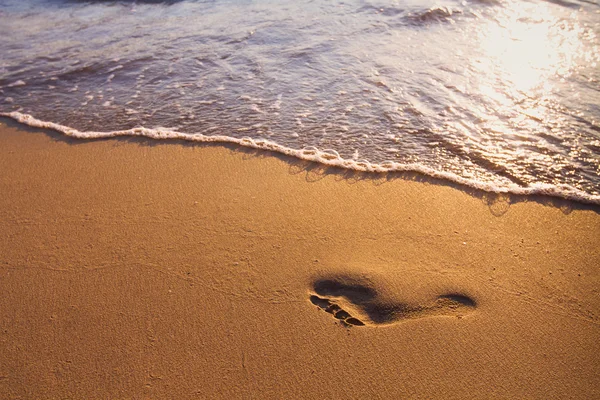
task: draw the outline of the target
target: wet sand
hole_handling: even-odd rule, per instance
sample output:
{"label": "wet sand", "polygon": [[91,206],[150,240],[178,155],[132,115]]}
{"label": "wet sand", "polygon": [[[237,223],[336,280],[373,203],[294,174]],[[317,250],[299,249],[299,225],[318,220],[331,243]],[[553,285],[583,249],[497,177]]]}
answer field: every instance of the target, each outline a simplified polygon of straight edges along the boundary
{"label": "wet sand", "polygon": [[60,398],[249,398],[264,399],[297,398],[600,399],[600,214],[593,208],[551,201],[495,201],[425,179],[346,174],[270,154],[219,146],[203,146],[141,140],[73,141],[42,130],[21,129],[0,124],[0,286],[0,398]]}

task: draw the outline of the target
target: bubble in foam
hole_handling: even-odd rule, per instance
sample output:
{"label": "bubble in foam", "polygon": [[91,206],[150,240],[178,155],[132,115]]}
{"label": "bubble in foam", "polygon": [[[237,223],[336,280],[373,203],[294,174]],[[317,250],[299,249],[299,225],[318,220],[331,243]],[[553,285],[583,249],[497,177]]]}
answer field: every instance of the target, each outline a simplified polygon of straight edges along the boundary
{"label": "bubble in foam", "polygon": [[10,88],[12,87],[16,87],[25,86],[26,84],[26,82],[22,80],[18,80],[16,81],[11,83],[6,86]]}

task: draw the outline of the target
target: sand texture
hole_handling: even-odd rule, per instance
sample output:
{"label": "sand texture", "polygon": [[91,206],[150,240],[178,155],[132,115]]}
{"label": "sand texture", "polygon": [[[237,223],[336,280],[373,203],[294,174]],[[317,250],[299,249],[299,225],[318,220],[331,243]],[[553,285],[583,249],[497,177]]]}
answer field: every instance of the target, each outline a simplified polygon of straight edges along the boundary
{"label": "sand texture", "polygon": [[74,141],[46,131],[18,128],[5,120],[0,128],[0,379],[1,399],[465,399],[600,399],[600,215],[597,209],[543,199],[508,199],[472,193],[416,176],[369,176],[328,169],[271,154],[228,147],[142,140]]}

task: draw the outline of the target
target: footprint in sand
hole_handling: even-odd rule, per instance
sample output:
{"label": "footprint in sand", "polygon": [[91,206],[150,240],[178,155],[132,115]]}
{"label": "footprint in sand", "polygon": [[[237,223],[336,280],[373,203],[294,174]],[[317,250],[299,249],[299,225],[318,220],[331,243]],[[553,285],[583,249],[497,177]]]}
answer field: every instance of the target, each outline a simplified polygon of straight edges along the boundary
{"label": "footprint in sand", "polygon": [[358,279],[344,277],[331,279],[322,279],[315,281],[313,286],[314,292],[309,298],[312,303],[321,309],[331,314],[345,326],[385,325],[409,319],[438,316],[455,316],[459,318],[473,311],[476,306],[475,301],[466,296],[452,293],[439,296],[432,303],[424,305],[411,305],[382,299],[374,288]]}

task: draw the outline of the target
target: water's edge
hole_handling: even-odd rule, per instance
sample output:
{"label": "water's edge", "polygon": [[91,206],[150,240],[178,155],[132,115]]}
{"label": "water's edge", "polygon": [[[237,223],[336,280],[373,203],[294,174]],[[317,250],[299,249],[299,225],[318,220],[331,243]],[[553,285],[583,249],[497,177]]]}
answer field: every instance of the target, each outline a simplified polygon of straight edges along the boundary
{"label": "water's edge", "polygon": [[416,163],[404,164],[391,161],[378,164],[371,163],[367,161],[344,159],[337,152],[328,149],[322,150],[312,147],[301,149],[292,149],[264,139],[254,139],[249,137],[237,138],[224,135],[208,135],[186,133],[169,130],[145,128],[140,127],[132,129],[106,132],[90,131],[83,132],[73,128],[52,122],[39,120],[30,115],[17,112],[0,113],[0,117],[5,117],[30,127],[53,130],[72,138],[81,139],[101,139],[121,137],[140,137],[158,140],[181,140],[198,143],[233,144],[249,148],[275,152],[299,159],[324,165],[353,171],[377,174],[400,172],[413,172],[488,193],[524,196],[537,196],[552,197],[596,206],[600,205],[600,196],[595,196],[565,185],[558,185],[554,186],[543,184],[527,187],[519,186],[515,184],[505,187],[499,187],[494,184],[467,179],[449,172],[438,171]]}

